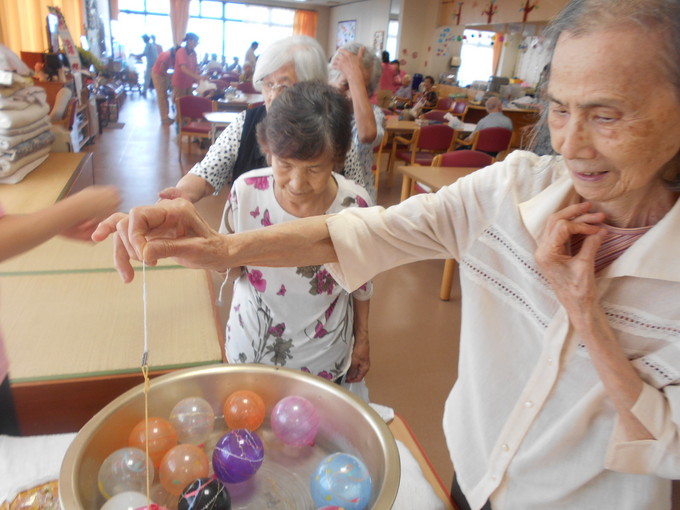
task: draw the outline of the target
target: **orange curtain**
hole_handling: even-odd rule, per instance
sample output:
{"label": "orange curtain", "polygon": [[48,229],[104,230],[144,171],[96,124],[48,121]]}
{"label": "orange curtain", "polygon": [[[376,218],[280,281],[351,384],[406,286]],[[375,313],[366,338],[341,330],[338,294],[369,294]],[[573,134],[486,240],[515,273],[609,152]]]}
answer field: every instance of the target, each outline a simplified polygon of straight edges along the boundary
{"label": "orange curtain", "polygon": [[189,8],[190,0],[170,0],[170,18],[174,44],[177,45],[181,44],[186,34],[189,16]]}
{"label": "orange curtain", "polygon": [[503,38],[503,34],[497,32],[496,35],[493,47],[493,59],[492,63],[493,75],[497,77],[498,68],[502,52],[503,44],[501,41]]}
{"label": "orange curtain", "polygon": [[312,37],[316,37],[318,18],[318,14],[316,11],[296,10],[294,19],[293,32],[294,35],[306,35]]}
{"label": "orange curtain", "polygon": [[110,19],[114,20],[118,20],[119,9],[118,4],[118,0],[109,0],[110,14]]}
{"label": "orange curtain", "polygon": [[80,45],[80,36],[84,34],[84,24],[81,0],[1,0],[0,5],[0,19],[2,38],[1,42],[8,47],[18,55],[23,51],[39,52],[46,51],[49,47],[46,30],[46,19],[48,12],[47,6],[56,6],[61,8],[71,35],[76,45]]}

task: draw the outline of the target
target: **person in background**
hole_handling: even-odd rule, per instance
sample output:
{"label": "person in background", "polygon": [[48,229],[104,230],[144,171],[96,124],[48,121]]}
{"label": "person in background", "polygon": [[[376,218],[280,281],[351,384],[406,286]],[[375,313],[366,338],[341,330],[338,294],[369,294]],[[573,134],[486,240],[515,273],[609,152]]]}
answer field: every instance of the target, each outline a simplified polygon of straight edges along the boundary
{"label": "person in background", "polygon": [[122,235],[115,257],[121,275],[128,278],[133,272],[129,257],[150,264],[169,256],[187,265],[220,271],[255,262],[262,266],[302,266],[324,263],[337,282],[350,291],[385,269],[427,258],[454,258],[459,261],[462,308],[458,376],[445,407],[443,425],[456,477],[452,493],[458,509],[602,509],[671,510],[673,480],[680,479],[680,306],[680,278],[677,265],[680,252],[680,3],[676,0],[571,0],[542,33],[550,64],[545,113],[539,129],[548,129],[556,157],[516,149],[503,161],[473,173],[436,193],[419,194],[391,208],[352,208],[335,215],[300,220],[250,232],[222,236],[206,229],[191,203],[167,201],[133,211],[120,229],[107,220],[98,230]]}
{"label": "person in background", "polygon": [[347,155],[342,174],[367,189],[373,201],[377,200],[372,169],[373,161],[373,147],[380,143],[384,134],[385,118],[382,108],[372,104],[369,99],[378,86],[382,70],[379,58],[365,46],[355,41],[341,47],[331,59],[329,75],[329,83],[339,89],[351,101],[353,113],[352,136],[352,145]]}
{"label": "person in background", "polygon": [[[120,198],[117,190],[109,186],[98,186],[88,188],[65,198],[45,209],[34,213],[20,215],[6,213],[0,204],[0,261],[4,261],[27,251],[60,234],[73,239],[88,241],[98,223],[115,212],[120,204]],[[20,436],[20,431],[9,379],[9,362],[1,333],[0,336],[0,435]],[[36,319],[41,311],[36,310]]]}
{"label": "person in background", "polygon": [[234,55],[232,63],[227,66],[226,71],[228,72],[232,72],[237,73],[240,75],[242,72],[242,68],[240,64],[239,63],[239,58],[235,56]]}
{"label": "person in background", "polygon": [[151,43],[156,47],[158,55],[160,55],[163,51],[163,47],[159,44],[156,41],[156,36],[152,34],[150,37]]}
{"label": "person in background", "polygon": [[420,94],[419,99],[422,98],[423,102],[423,105],[420,111],[420,114],[428,112],[436,108],[438,100],[438,96],[437,92],[433,89],[434,85],[434,78],[431,76],[426,76],[423,81],[423,92]]}
{"label": "person in background", "polygon": [[240,83],[241,82],[249,82],[253,80],[253,72],[254,68],[249,63],[245,63],[243,66],[242,72],[239,78]]}
{"label": "person in background", "polygon": [[376,99],[375,104],[382,108],[388,108],[395,90],[394,86],[394,82],[397,70],[396,66],[390,62],[389,56],[389,52],[383,50],[382,55],[382,61],[381,66],[382,70],[378,88],[376,94]]}
{"label": "person in background", "polygon": [[177,98],[192,94],[192,90],[193,84],[198,82],[201,77],[199,70],[197,59],[197,55],[195,49],[199,42],[199,37],[193,33],[187,33],[183,41],[184,45],[177,49],[175,55],[175,63],[174,72],[172,77],[173,95],[173,102],[177,102]]}
{"label": "person in background", "polygon": [[169,117],[168,90],[171,79],[168,70],[175,67],[175,54],[178,49],[173,47],[166,51],[161,53],[156,61],[152,70],[152,78],[156,94],[159,112],[162,124],[167,125],[171,124],[175,120]]}
{"label": "person in background", "polygon": [[144,80],[141,97],[145,97],[152,81],[152,69],[158,56],[158,52],[156,46],[151,43],[150,37],[145,33],[142,37],[145,44],[144,50],[141,54],[132,55],[138,58],[144,57],[146,61]]}
{"label": "person in background", "polygon": [[204,66],[204,71],[207,75],[212,77],[214,72],[216,75],[216,77],[220,77],[222,69],[222,64],[217,60],[217,54],[213,53],[209,62]]}
{"label": "person in background", "polygon": [[250,170],[267,167],[267,162],[258,145],[256,135],[256,127],[266,117],[267,111],[276,97],[288,87],[299,81],[319,80],[327,82],[327,66],[325,54],[317,41],[309,36],[292,36],[278,41],[267,48],[258,59],[254,77],[254,86],[261,91],[264,99],[264,105],[244,111],[227,127],[210,147],[204,159],[198,163],[184,176],[178,182],[176,186],[162,190],[159,194],[160,198],[174,199],[180,197],[195,202],[208,195],[218,193],[225,184],[231,184],[236,177]]}
{"label": "person in background", "polygon": [[[470,149],[472,142],[474,133],[485,129],[498,127],[511,130],[513,129],[513,124],[511,119],[503,114],[503,104],[501,99],[495,96],[490,96],[485,103],[485,108],[488,114],[478,122],[474,130],[469,136],[459,141],[461,145],[456,150]],[[495,157],[497,154],[491,154]]]}
{"label": "person in background", "polygon": [[253,41],[250,46],[246,53],[244,61],[244,67],[246,64],[250,64],[251,68],[255,70],[257,58],[255,52],[260,44],[256,41]]}
{"label": "person in background", "polygon": [[403,78],[406,74],[406,72],[400,69],[400,61],[396,59],[391,61],[391,63],[395,69],[392,89],[395,93],[402,85]]}
{"label": "person in background", "polygon": [[402,110],[410,107],[412,102],[413,92],[411,85],[411,75],[405,74],[402,79],[400,88],[395,93],[390,104],[390,109],[395,110]]}

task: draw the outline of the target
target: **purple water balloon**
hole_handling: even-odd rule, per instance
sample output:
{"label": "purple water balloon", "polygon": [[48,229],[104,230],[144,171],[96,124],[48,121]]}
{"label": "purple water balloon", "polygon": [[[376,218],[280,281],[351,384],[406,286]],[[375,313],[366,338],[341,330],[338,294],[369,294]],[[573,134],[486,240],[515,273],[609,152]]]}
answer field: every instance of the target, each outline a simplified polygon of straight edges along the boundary
{"label": "purple water balloon", "polygon": [[300,396],[289,396],[280,400],[275,406],[272,411],[270,419],[272,429],[277,438],[285,444],[293,446],[298,446],[313,445],[318,431],[320,420],[318,412],[311,402],[305,398]]}
{"label": "purple water balloon", "polygon": [[262,464],[264,457],[264,448],[261,440],[256,433],[245,429],[236,429],[227,433],[217,442],[213,454],[213,469],[217,478],[224,483],[237,483],[245,481],[254,475]]}

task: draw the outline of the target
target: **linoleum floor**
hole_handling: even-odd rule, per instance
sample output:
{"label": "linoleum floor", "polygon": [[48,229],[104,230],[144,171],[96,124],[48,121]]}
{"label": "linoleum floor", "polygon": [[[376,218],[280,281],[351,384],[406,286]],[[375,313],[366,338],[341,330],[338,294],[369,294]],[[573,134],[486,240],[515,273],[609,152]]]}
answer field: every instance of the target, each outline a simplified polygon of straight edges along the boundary
{"label": "linoleum floor", "polygon": [[[371,303],[370,323],[371,367],[367,380],[371,401],[393,408],[409,425],[446,487],[450,485],[453,472],[444,438],[441,422],[445,400],[457,375],[459,330],[460,326],[460,293],[456,274],[451,299],[446,302],[439,299],[439,286],[444,263],[441,259],[415,263],[390,270],[377,276],[374,281],[375,293]],[[203,154],[195,143],[189,155],[185,145],[182,164],[178,160],[177,142],[175,125],[161,126],[153,91],[146,99],[134,92],[128,94],[119,114],[122,127],[108,128],[84,149],[94,154],[95,183],[118,185],[123,197],[122,210],[156,202],[158,190],[173,185]],[[208,197],[199,202],[198,209],[216,228],[227,194],[226,188],[218,196]],[[382,181],[378,201],[383,206],[397,203],[402,179],[397,171],[391,189]],[[227,312],[223,306],[220,319],[225,320]],[[215,278],[216,287],[220,282]]]}

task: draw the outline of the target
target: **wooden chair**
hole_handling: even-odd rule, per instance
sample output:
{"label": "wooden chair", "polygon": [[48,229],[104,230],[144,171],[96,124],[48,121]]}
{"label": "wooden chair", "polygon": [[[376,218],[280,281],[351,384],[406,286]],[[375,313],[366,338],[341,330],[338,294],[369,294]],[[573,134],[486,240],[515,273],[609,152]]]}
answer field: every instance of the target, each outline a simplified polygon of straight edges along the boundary
{"label": "wooden chair", "polygon": [[474,132],[472,138],[471,150],[482,151],[491,154],[495,158],[501,153],[509,150],[513,133],[512,130],[501,128],[487,128]]}
{"label": "wooden chair", "polygon": [[379,188],[380,176],[382,161],[382,155],[388,139],[388,135],[387,131],[385,131],[380,144],[373,149],[374,157],[374,162],[372,166],[372,171],[374,175],[374,184],[376,195],[376,201],[377,203],[378,192]]}
{"label": "wooden chair", "polygon": [[[445,153],[437,156],[433,161],[432,166],[457,167],[477,167],[482,168],[494,163],[494,158],[487,153],[471,150],[459,150]],[[446,258],[440,286],[440,299],[446,301],[450,299],[453,278],[455,267],[455,260]]]}
{"label": "wooden chair", "polygon": [[182,137],[188,137],[189,149],[191,153],[191,141],[193,138],[206,139],[211,139],[211,124],[204,119],[203,113],[212,111],[216,111],[217,103],[209,99],[198,96],[184,96],[177,99],[176,104],[177,113],[178,141],[179,146],[178,155],[180,162],[182,153]]}
{"label": "wooden chair", "polygon": [[[390,167],[388,171],[392,172],[394,164],[396,159],[403,161],[410,165],[431,165],[432,161],[437,153],[442,153],[451,150],[455,139],[455,131],[447,125],[441,124],[434,124],[420,127],[415,130],[410,140],[397,136],[394,137],[390,158]],[[409,144],[408,150],[398,150],[399,144]]]}
{"label": "wooden chair", "polygon": [[459,117],[463,122],[466,114],[467,114],[468,106],[467,102],[463,101],[456,101],[451,108],[451,112],[453,116]]}
{"label": "wooden chair", "polygon": [[435,109],[429,112],[425,113],[420,116],[421,119],[429,120],[444,123],[448,123],[444,116],[450,111],[446,110]]}
{"label": "wooden chair", "polygon": [[435,108],[437,110],[446,110],[446,111],[450,110],[454,103],[453,99],[452,99],[448,97],[441,97],[440,99],[439,97],[437,104]]}
{"label": "wooden chair", "polygon": [[437,155],[434,159],[431,166],[454,167],[478,167],[482,168],[491,164],[494,162],[494,158],[488,154],[483,152],[472,150],[458,150]]}

